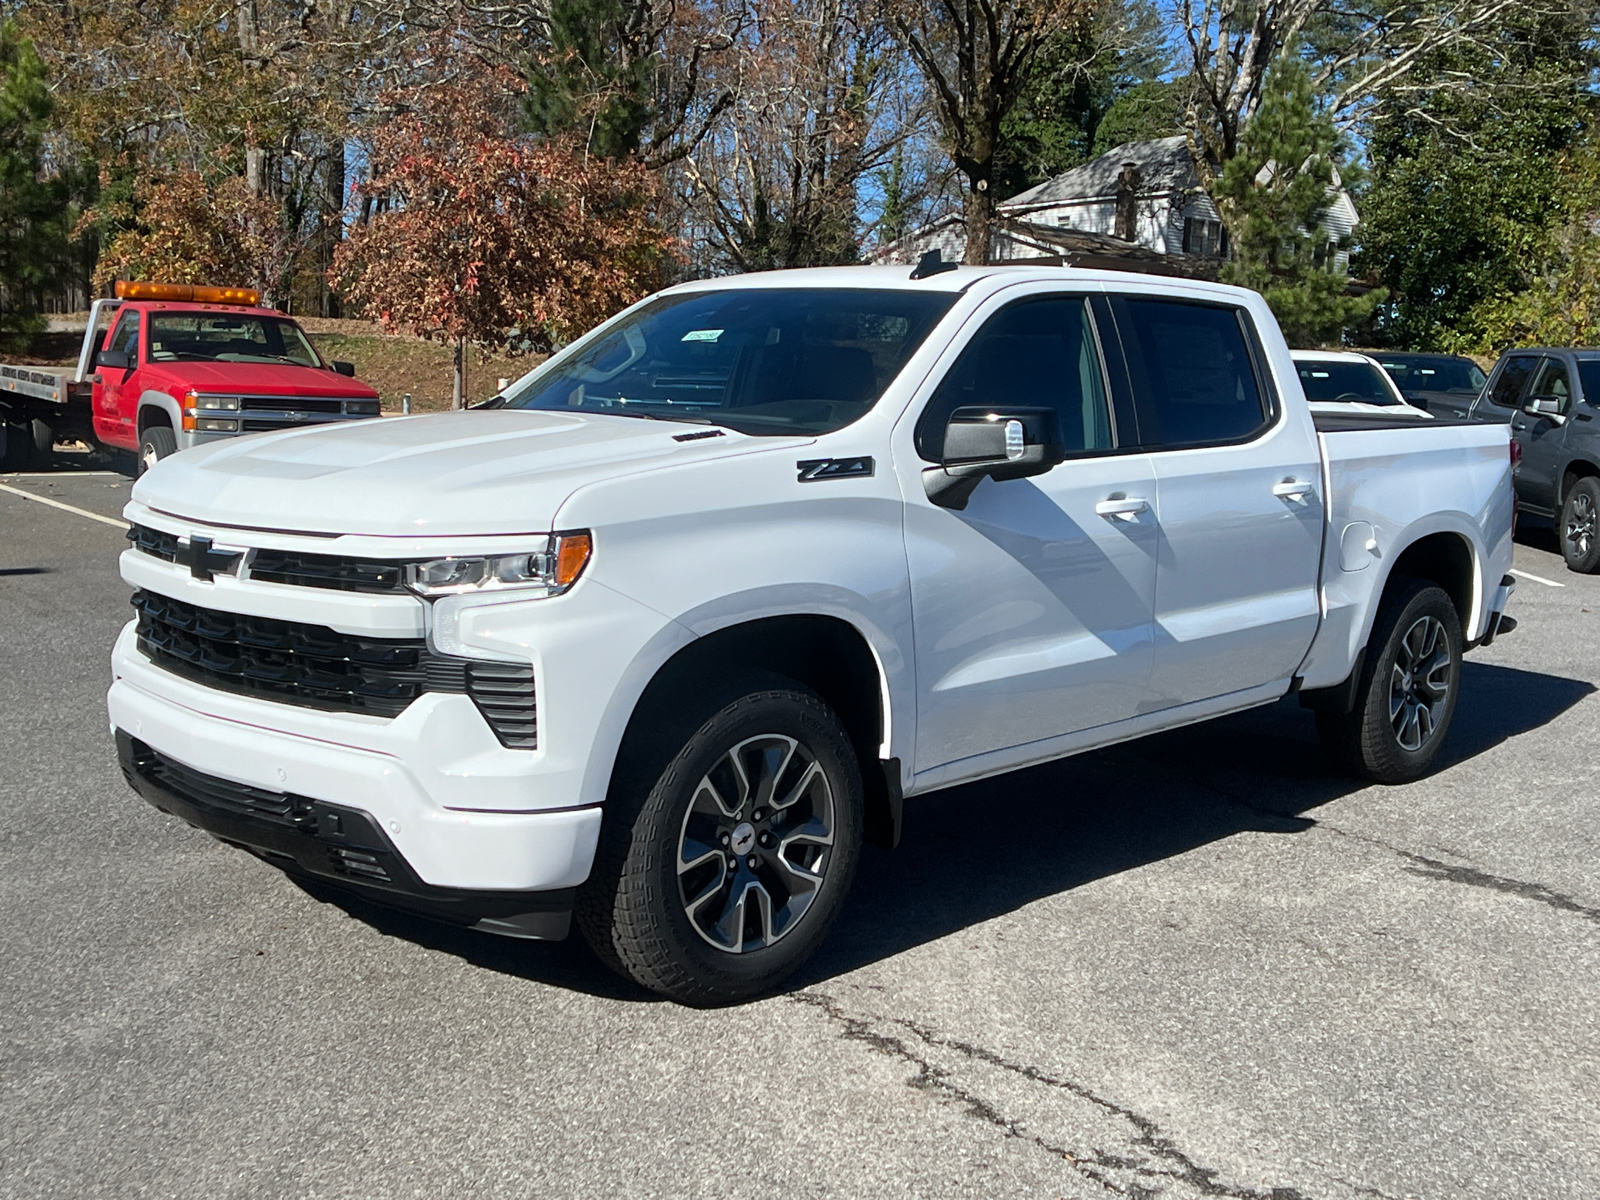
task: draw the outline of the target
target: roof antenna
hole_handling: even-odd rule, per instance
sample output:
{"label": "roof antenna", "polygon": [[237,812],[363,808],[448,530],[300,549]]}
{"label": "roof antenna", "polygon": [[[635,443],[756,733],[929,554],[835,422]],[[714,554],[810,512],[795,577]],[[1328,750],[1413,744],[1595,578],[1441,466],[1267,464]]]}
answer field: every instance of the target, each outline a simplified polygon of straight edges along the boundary
{"label": "roof antenna", "polygon": [[942,260],[942,254],[940,249],[936,248],[922,254],[917,265],[913,270],[909,277],[914,280],[921,279],[949,271],[956,270],[959,264],[955,263],[947,263]]}

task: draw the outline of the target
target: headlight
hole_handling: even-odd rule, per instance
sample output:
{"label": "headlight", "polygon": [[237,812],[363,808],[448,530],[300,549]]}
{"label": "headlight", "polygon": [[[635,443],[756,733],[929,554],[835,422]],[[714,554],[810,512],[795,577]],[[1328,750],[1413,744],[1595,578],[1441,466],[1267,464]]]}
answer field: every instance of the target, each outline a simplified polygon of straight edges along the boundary
{"label": "headlight", "polygon": [[476,557],[453,557],[406,564],[407,587],[421,595],[432,597],[510,589],[525,590],[534,595],[558,595],[569,589],[581,574],[591,554],[592,542],[587,530],[552,535],[545,550],[539,552]]}

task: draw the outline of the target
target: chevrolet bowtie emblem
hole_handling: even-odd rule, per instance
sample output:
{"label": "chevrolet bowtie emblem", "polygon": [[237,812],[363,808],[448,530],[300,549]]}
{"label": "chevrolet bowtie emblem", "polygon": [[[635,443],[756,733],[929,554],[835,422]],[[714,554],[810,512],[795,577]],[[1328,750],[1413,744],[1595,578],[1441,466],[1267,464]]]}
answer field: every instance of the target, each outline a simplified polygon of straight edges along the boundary
{"label": "chevrolet bowtie emblem", "polygon": [[190,537],[186,551],[181,551],[180,560],[188,563],[193,577],[203,581],[213,581],[214,572],[230,572],[239,557],[239,553],[213,550],[213,539],[202,537]]}

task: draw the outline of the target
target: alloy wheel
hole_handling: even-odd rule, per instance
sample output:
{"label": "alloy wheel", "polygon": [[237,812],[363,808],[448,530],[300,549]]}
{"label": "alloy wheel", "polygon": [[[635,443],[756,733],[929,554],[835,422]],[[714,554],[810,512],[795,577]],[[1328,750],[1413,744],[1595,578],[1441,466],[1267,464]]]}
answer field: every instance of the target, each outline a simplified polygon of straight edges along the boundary
{"label": "alloy wheel", "polygon": [[689,804],[680,833],[676,866],[681,904],[694,930],[706,943],[726,953],[743,954],[774,944],[797,926],[821,889],[833,856],[836,817],[833,785],[814,755],[794,737],[766,733],[743,740],[726,752],[702,778]]}
{"label": "alloy wheel", "polygon": [[1418,751],[1434,736],[1444,715],[1449,697],[1451,659],[1449,638],[1443,624],[1434,616],[1423,616],[1413,623],[1399,643],[1391,673],[1389,712],[1391,727],[1400,746],[1410,752]]}
{"label": "alloy wheel", "polygon": [[1564,538],[1579,558],[1587,555],[1596,535],[1596,510],[1592,498],[1586,493],[1581,491],[1573,495],[1569,503],[1563,534]]}

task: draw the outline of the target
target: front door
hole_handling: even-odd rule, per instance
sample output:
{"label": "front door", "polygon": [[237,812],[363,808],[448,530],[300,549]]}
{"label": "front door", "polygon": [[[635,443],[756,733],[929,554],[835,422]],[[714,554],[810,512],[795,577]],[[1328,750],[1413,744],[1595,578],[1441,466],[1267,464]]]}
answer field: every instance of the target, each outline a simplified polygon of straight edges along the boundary
{"label": "front door", "polygon": [[1559,481],[1556,477],[1562,466],[1567,421],[1572,414],[1572,385],[1567,365],[1558,357],[1544,357],[1521,403],[1525,405],[1536,399],[1553,399],[1558,405],[1559,419],[1546,415],[1531,415],[1519,407],[1511,418],[1512,437],[1522,444],[1522,460],[1516,478],[1517,494],[1528,504],[1543,510],[1554,511]]}
{"label": "front door", "polygon": [[1155,472],[1160,543],[1156,585],[1154,664],[1147,710],[1172,707],[1289,680],[1309,648],[1320,618],[1319,585],[1323,526],[1321,457],[1311,417],[1301,406],[1287,411],[1278,402],[1248,314],[1235,306],[1130,295],[1111,301],[1137,403],[1140,440],[1151,454]]}
{"label": "front door", "polygon": [[101,383],[94,388],[93,423],[97,438],[107,444],[132,449],[138,446],[137,415],[138,394],[134,387],[134,378],[140,358],[140,314],[135,310],[121,315],[104,349],[121,351],[127,354],[130,365],[128,369],[96,368]]}
{"label": "front door", "polygon": [[[1156,546],[1151,459],[1120,444],[1107,396],[1096,326],[1082,298],[1048,291],[1011,301],[985,320],[934,389],[916,424],[917,458],[901,470],[913,611],[918,706],[916,771],[1121,720],[1137,713],[1150,673]],[[961,512],[934,505],[924,492],[920,474],[941,457],[945,425],[957,407],[1053,406],[1059,415],[1068,457],[1045,475],[1002,482],[983,480]]]}

